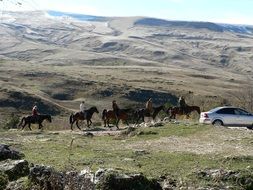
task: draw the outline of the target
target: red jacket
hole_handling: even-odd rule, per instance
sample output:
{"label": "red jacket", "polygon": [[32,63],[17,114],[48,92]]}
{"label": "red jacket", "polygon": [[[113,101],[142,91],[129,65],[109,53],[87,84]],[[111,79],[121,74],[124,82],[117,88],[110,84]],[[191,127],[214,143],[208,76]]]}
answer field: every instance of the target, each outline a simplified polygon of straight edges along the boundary
{"label": "red jacket", "polygon": [[38,111],[36,107],[33,107],[32,112],[33,117],[34,116],[38,115]]}

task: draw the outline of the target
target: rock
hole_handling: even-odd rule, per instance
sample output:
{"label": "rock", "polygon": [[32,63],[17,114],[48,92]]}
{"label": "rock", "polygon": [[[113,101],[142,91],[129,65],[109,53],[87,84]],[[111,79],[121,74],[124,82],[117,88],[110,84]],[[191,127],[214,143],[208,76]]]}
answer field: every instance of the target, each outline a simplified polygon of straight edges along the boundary
{"label": "rock", "polygon": [[18,179],[17,181],[13,181],[9,183],[8,184],[5,190],[24,190],[25,189],[24,184],[24,182],[25,184],[24,179]]}
{"label": "rock", "polygon": [[164,126],[164,123],[162,122],[158,122],[154,123],[151,127],[160,127]]}
{"label": "rock", "polygon": [[134,153],[136,156],[141,156],[145,155],[150,154],[148,151],[144,150],[135,150]]}
{"label": "rock", "polygon": [[120,133],[121,136],[132,136],[136,135],[136,128],[132,127],[128,127],[128,128]]}
{"label": "rock", "polygon": [[87,170],[83,171],[79,173],[75,171],[71,171],[64,173],[59,172],[55,171],[52,167],[46,166],[41,166],[37,165],[30,169],[29,179],[31,183],[31,187],[35,186],[39,189],[45,189],[49,190],[52,189],[79,190],[93,190],[95,186],[93,182],[94,174]]}
{"label": "rock", "polygon": [[25,155],[15,150],[11,149],[10,149],[8,145],[0,144],[0,161],[8,159],[21,159]]}
{"label": "rock", "polygon": [[176,180],[165,180],[162,184],[162,189],[165,190],[173,190],[177,188],[177,184]]}
{"label": "rock", "polygon": [[46,166],[41,166],[37,165],[31,168],[30,167],[30,172],[28,178],[33,185],[37,186],[41,189],[63,189],[64,179],[63,174],[55,171],[52,167]]}
{"label": "rock", "polygon": [[141,189],[152,190],[160,190],[162,189],[160,185],[157,181],[148,179],[141,174],[126,174],[121,172],[123,171],[118,171],[110,169],[109,170],[103,169],[101,169],[96,172],[95,177],[96,188],[99,189],[121,190],[132,189],[138,189],[143,190]]}
{"label": "rock", "polygon": [[65,179],[64,189],[75,190],[93,190],[95,186],[94,181],[93,183],[94,176],[91,172],[86,170],[87,171],[81,171],[80,173],[72,171],[73,172],[67,172],[64,179]]}
{"label": "rock", "polygon": [[8,183],[8,176],[2,172],[0,170],[0,190],[4,190],[6,186]]}
{"label": "rock", "polygon": [[29,170],[28,163],[26,160],[17,160],[15,161],[11,160],[8,160],[0,162],[0,171],[4,172],[8,177],[9,180],[12,181],[20,178],[21,177],[27,176],[29,174]]}
{"label": "rock", "polygon": [[94,138],[94,134],[90,132],[85,132],[84,131],[83,136],[92,138],[93,136]]}
{"label": "rock", "polygon": [[247,189],[253,189],[253,170],[241,170],[236,171],[219,169],[207,169],[205,170],[204,170],[197,172],[197,176],[208,181],[212,180],[213,181],[214,181],[221,186],[218,187],[222,188],[226,189],[226,188],[225,184],[228,182],[234,184],[236,188],[239,185],[240,188]]}

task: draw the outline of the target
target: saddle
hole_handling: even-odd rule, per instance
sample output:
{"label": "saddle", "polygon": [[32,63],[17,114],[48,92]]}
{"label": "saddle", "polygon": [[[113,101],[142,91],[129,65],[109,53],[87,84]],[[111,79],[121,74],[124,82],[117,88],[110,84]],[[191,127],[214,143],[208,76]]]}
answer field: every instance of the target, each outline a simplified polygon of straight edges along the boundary
{"label": "saddle", "polygon": [[80,111],[81,115],[82,113],[85,120],[87,117],[87,110],[83,110],[85,111]]}
{"label": "saddle", "polygon": [[33,123],[38,123],[38,115],[31,115],[31,119]]}

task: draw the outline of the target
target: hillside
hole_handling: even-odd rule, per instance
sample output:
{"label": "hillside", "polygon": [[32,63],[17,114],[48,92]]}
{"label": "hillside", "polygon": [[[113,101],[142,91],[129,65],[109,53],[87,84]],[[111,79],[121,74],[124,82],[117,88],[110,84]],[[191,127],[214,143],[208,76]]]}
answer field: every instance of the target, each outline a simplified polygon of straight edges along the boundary
{"label": "hillside", "polygon": [[81,99],[85,98],[88,104],[98,106],[99,110],[111,107],[111,101],[116,98],[122,107],[132,105],[139,108],[151,96],[156,104],[162,104],[168,102],[175,105],[178,95],[184,95],[189,103],[201,105],[202,110],[208,109],[212,106],[222,104],[226,102],[243,106],[245,91],[251,83],[253,67],[252,63],[253,59],[253,27],[200,22],[169,21],[157,19],[140,17],[120,18],[111,18],[63,13],[54,11],[46,12],[3,12],[0,30],[0,112],[4,115],[8,115],[13,112],[21,114],[29,112],[33,103],[38,102],[42,112],[46,112],[54,115],[65,114],[77,109]]}

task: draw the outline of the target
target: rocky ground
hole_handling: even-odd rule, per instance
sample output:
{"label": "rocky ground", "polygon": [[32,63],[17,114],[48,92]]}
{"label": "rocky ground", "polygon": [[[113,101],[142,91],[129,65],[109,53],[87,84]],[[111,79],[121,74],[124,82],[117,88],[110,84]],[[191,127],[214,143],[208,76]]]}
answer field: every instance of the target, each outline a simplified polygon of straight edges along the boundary
{"label": "rocky ground", "polygon": [[[167,189],[249,189],[253,188],[253,175],[252,160],[253,153],[251,148],[252,140],[252,131],[240,128],[216,128],[197,125],[193,123],[186,123],[182,122],[173,124],[159,122],[157,123],[144,123],[134,127],[124,128],[116,132],[114,128],[102,131],[44,131],[11,131],[1,132],[1,142],[6,143],[0,146],[0,180],[1,188],[12,189],[95,189]],[[20,153],[18,149],[25,153]]]}

